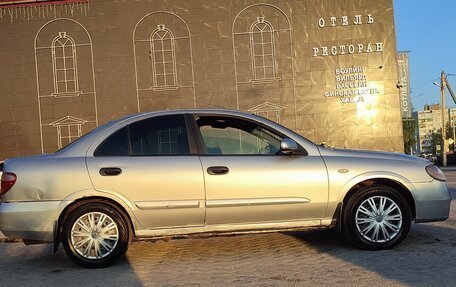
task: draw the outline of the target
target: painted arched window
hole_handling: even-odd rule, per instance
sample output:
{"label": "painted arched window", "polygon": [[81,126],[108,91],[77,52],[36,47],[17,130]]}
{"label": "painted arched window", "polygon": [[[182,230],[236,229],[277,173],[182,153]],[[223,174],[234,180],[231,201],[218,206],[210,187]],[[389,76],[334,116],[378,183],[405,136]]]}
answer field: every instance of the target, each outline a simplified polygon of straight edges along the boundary
{"label": "painted arched window", "polygon": [[77,67],[76,49],[74,40],[64,32],[59,32],[59,34],[53,41],[51,46],[52,50],[53,75],[54,81],[54,94],[62,96],[79,94]]}
{"label": "painted arched window", "polygon": [[177,79],[175,55],[175,38],[171,31],[161,24],[152,32],[150,39],[150,53],[153,88],[172,88],[177,87]]}
{"label": "painted arched window", "polygon": [[270,23],[262,17],[257,17],[257,21],[252,24],[250,28],[250,46],[252,58],[252,69],[254,80],[264,81],[265,80],[274,80],[276,76],[275,57],[274,28]]}

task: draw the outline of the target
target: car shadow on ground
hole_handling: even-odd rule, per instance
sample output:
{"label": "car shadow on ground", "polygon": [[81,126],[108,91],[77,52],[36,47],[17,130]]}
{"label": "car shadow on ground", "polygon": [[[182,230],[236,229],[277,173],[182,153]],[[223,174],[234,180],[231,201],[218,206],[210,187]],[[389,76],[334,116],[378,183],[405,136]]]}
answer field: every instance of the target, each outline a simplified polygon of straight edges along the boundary
{"label": "car shadow on ground", "polygon": [[334,279],[328,280],[329,276],[338,277],[338,282],[345,286],[356,285],[372,285],[366,281],[356,281],[353,276],[368,280],[376,277],[369,274],[373,273],[386,280],[373,285],[399,284],[409,286],[454,286],[453,278],[456,271],[456,265],[452,264],[456,253],[456,220],[452,218],[447,222],[428,224],[414,224],[407,239],[394,249],[379,251],[363,251],[358,249],[345,239],[343,234],[330,231],[295,232],[238,236],[227,236],[215,238],[161,241],[155,243],[145,242],[133,244],[125,257],[109,268],[101,269],[86,269],[72,262],[61,247],[55,255],[50,244],[25,246],[20,243],[0,244],[0,269],[3,274],[8,274],[8,282],[16,282],[5,286],[20,285],[33,286],[130,286],[218,286],[222,283],[227,286],[267,286],[333,285]]}
{"label": "car shadow on ground", "polygon": [[9,260],[0,260],[0,268],[3,274],[8,274],[8,280],[2,279],[1,286],[104,286],[145,286],[137,276],[126,257],[122,258],[111,267],[102,269],[89,269],[82,267],[71,261],[61,247],[55,255],[53,252],[53,245],[49,244],[44,244],[25,246],[21,243],[5,243],[0,245],[0,254]]}
{"label": "car shadow on ground", "polygon": [[455,259],[456,253],[456,227],[443,226],[434,224],[413,224],[408,237],[401,244],[390,250],[372,251],[360,250],[349,242],[342,233],[332,231],[302,232],[288,233],[286,234],[311,245],[319,251],[341,260],[351,265],[355,265],[367,271],[374,272],[386,279],[395,281],[400,284],[411,286],[454,286],[454,275],[456,271]]}

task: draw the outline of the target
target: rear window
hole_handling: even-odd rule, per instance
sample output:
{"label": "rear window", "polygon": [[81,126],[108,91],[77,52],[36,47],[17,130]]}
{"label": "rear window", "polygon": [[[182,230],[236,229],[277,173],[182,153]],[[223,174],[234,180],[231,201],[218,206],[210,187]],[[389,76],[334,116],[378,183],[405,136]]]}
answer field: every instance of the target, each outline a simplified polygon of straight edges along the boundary
{"label": "rear window", "polygon": [[128,139],[128,135],[127,128],[129,127],[125,127],[120,130],[109,136],[106,140],[102,142],[96,150],[94,156],[129,156]]}
{"label": "rear window", "polygon": [[94,152],[94,156],[149,156],[172,155],[190,155],[190,150],[184,115],[170,115],[150,118],[133,123],[117,131],[105,139]]}
{"label": "rear window", "polygon": [[184,115],[174,115],[170,116],[164,116],[151,118],[130,124],[131,152],[133,156],[168,155],[188,155],[190,152],[186,128]]}

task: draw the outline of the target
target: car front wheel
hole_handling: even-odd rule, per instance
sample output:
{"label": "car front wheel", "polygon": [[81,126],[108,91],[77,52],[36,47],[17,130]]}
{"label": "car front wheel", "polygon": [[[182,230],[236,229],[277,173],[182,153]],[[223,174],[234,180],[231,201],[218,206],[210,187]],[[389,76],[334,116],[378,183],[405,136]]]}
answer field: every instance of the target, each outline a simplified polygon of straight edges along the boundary
{"label": "car front wheel", "polygon": [[344,231],[348,238],[361,248],[371,250],[376,250],[392,248],[404,240],[408,233],[411,225],[411,210],[406,200],[400,193],[389,187],[376,185],[372,185],[361,189],[353,196],[349,200],[344,211]]}
{"label": "car front wheel", "polygon": [[77,263],[85,267],[92,268],[101,268],[109,266],[126,253],[129,243],[129,231],[127,223],[121,214],[116,210],[110,206],[98,203],[88,203],[79,207],[71,213],[65,222],[62,232],[62,243],[68,256]]}

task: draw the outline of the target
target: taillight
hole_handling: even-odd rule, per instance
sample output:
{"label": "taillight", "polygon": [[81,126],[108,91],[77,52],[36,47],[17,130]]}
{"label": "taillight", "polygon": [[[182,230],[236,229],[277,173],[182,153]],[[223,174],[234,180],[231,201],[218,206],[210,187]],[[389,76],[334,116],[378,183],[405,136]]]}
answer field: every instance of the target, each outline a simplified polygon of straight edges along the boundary
{"label": "taillight", "polygon": [[15,184],[17,177],[14,173],[8,172],[3,172],[1,179],[1,184],[0,195],[2,195],[9,191],[13,186]]}

